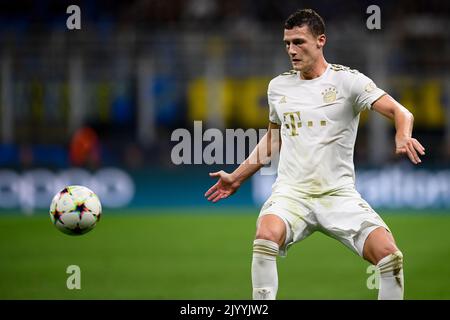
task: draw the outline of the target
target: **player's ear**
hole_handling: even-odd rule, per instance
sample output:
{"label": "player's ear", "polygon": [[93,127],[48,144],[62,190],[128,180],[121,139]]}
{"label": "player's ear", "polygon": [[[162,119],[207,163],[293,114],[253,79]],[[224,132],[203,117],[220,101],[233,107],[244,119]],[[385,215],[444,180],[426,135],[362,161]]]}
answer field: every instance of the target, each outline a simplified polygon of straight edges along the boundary
{"label": "player's ear", "polygon": [[322,34],[318,36],[317,39],[316,45],[318,49],[323,48],[326,42],[326,38],[325,34]]}

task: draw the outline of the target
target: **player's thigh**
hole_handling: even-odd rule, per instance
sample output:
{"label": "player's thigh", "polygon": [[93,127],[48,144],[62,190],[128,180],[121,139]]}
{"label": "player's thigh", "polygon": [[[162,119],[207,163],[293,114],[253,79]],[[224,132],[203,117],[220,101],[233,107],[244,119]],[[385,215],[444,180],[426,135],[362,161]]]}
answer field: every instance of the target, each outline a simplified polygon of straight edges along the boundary
{"label": "player's thigh", "polygon": [[355,190],[350,190],[336,195],[325,197],[318,202],[316,207],[318,220],[323,231],[327,234],[338,240],[360,256],[364,258],[364,245],[369,235],[376,229],[381,227],[390,232],[389,228],[383,220]]}
{"label": "player's thigh", "polygon": [[286,239],[287,229],[285,221],[280,217],[276,214],[272,213],[266,213],[265,215],[261,216],[258,220],[256,233],[255,238],[258,239],[264,239],[276,242],[279,246],[283,245]]}
{"label": "player's thigh", "polygon": [[373,264],[377,264],[381,259],[399,250],[396,245],[395,240],[392,234],[387,230],[383,227],[378,227],[369,233],[365,241],[363,249],[363,257],[367,260]]}

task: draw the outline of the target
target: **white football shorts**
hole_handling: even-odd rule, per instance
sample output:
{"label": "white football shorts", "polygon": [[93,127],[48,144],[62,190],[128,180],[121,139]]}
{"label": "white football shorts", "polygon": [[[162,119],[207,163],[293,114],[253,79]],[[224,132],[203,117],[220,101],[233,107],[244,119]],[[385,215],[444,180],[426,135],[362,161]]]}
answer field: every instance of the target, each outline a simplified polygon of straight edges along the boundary
{"label": "white football shorts", "polygon": [[356,253],[362,257],[364,244],[367,237],[373,230],[379,227],[384,227],[387,231],[391,232],[387,225],[382,219],[370,206],[352,186],[335,192],[324,195],[316,196],[306,196],[301,197],[288,194],[273,193],[264,204],[261,209],[257,223],[262,216],[269,214],[273,214],[278,216],[286,223],[286,239],[284,244],[280,249],[279,256],[286,256],[288,248],[293,244],[298,242],[304,239],[314,232],[319,231],[339,241]]}

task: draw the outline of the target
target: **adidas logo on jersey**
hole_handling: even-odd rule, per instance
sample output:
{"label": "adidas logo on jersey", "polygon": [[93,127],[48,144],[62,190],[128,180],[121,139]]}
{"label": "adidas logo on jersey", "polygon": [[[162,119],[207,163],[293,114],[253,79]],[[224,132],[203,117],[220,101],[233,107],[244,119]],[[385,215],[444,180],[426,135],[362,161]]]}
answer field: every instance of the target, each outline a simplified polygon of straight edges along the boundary
{"label": "adidas logo on jersey", "polygon": [[285,103],[287,103],[286,98],[284,95],[280,100],[279,102],[280,104]]}

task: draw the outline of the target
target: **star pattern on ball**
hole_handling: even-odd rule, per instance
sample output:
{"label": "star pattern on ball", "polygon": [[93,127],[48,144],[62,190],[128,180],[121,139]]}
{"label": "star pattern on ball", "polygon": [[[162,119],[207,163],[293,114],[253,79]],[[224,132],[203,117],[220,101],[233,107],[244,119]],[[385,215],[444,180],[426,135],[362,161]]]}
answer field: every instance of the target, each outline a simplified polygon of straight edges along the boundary
{"label": "star pattern on ball", "polygon": [[56,208],[55,211],[53,213],[54,220],[54,224],[56,224],[58,221],[63,224],[65,223],[61,220],[61,215],[62,217],[63,213],[59,211]]}
{"label": "star pattern on ball", "polygon": [[67,187],[63,189],[59,194],[59,199],[61,199],[64,194],[69,193],[70,195],[70,192],[68,188]]}
{"label": "star pattern on ball", "polygon": [[82,217],[86,210],[87,212],[88,210],[88,209],[85,205],[84,203],[80,203],[76,205],[75,211],[79,212],[79,218],[81,219]]}

